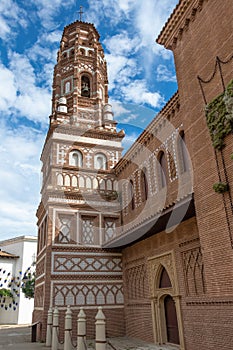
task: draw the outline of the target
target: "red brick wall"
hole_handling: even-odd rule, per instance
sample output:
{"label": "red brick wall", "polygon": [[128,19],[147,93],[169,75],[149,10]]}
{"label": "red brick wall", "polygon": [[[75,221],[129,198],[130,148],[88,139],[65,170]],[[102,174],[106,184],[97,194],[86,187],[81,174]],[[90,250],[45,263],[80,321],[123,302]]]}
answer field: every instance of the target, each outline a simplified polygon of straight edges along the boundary
{"label": "red brick wall", "polygon": [[[233,252],[231,244],[233,228],[232,223],[233,217],[228,194],[223,195],[215,193],[212,188],[213,184],[219,181],[217,164],[214,151],[206,123],[204,110],[205,106],[197,77],[199,75],[205,80],[209,79],[213,73],[217,56],[226,61],[232,54],[233,50],[232,20],[233,12],[232,0],[219,1],[215,0],[204,1],[202,10],[197,12],[194,20],[190,22],[188,29],[183,32],[181,39],[178,39],[174,53],[178,81],[182,118],[187,137],[187,144],[192,160],[194,172],[194,184],[195,202],[198,226],[205,264],[206,280],[208,293],[214,295],[233,295]],[[222,92],[220,76],[218,72],[214,79],[208,84],[202,85],[208,102]],[[232,135],[226,138],[227,145],[223,152],[224,160],[226,164],[227,173],[232,184],[233,163],[230,157],[233,145]],[[226,84],[233,78],[232,62],[223,66],[224,80]],[[221,179],[225,180],[221,154],[217,150],[217,157]]]}

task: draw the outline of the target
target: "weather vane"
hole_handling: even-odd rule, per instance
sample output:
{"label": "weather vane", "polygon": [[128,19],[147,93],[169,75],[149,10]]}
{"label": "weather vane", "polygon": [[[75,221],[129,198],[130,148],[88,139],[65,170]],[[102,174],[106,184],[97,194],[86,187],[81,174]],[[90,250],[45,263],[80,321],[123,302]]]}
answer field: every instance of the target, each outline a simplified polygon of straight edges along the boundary
{"label": "weather vane", "polygon": [[83,13],[84,13],[82,9],[83,9],[83,6],[80,6],[80,11],[78,11],[80,18],[79,20],[82,21],[82,17]]}

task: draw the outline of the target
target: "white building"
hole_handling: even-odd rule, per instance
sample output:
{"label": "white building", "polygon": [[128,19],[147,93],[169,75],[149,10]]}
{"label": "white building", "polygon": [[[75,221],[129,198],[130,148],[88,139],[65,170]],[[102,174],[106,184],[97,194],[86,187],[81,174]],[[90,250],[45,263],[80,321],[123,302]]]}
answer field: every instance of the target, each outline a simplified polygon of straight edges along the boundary
{"label": "white building", "polygon": [[2,299],[0,303],[0,324],[27,324],[32,322],[32,314],[34,303],[34,299],[25,298],[20,287],[22,277],[27,270],[35,261],[37,249],[37,237],[33,236],[21,236],[16,238],[0,241],[0,279],[1,277],[0,285],[0,289],[4,288],[11,289],[11,293],[15,288],[14,295],[18,294],[13,303],[10,297],[4,304]]}

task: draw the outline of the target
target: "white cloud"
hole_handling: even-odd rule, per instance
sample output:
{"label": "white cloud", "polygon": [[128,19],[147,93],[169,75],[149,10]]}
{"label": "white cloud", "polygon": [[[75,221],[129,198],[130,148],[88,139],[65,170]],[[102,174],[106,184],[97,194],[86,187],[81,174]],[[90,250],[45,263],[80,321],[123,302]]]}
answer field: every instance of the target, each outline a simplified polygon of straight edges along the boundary
{"label": "white cloud", "polygon": [[101,21],[107,18],[108,20],[109,25],[115,25],[120,21],[126,16],[130,9],[130,5],[134,2],[127,0],[125,4],[124,4],[122,0],[120,2],[116,1],[102,0],[88,0],[89,8],[90,6],[88,13],[88,22],[93,22],[97,27]]}
{"label": "white cloud", "polygon": [[115,117],[119,117],[119,116],[131,113],[131,111],[126,109],[120,101],[117,101],[113,99],[110,99],[109,102],[112,106],[113,112]]}
{"label": "white cloud", "polygon": [[0,82],[1,80],[0,89],[0,109],[1,111],[5,111],[12,107],[14,104],[16,97],[16,85],[14,79],[14,74],[8,69],[0,63]]}
{"label": "white cloud", "polygon": [[10,27],[5,19],[1,16],[0,17],[0,37],[4,39],[8,36],[11,30],[10,31]]}
{"label": "white cloud", "polygon": [[5,40],[8,39],[12,40],[12,39],[15,34],[13,30],[15,28],[19,25],[23,27],[24,29],[27,25],[26,16],[26,12],[17,5],[17,3],[11,0],[1,0],[0,3],[0,35],[1,39]]}
{"label": "white cloud", "polygon": [[167,66],[161,64],[157,66],[157,68],[156,72],[157,76],[156,77],[157,81],[174,82],[176,82],[176,75],[168,69]]}
{"label": "white cloud", "polygon": [[111,90],[116,87],[117,84],[123,85],[124,84],[128,84],[132,78],[134,78],[137,73],[137,66],[136,61],[132,58],[128,58],[124,56],[117,56],[110,54],[106,54],[105,56],[107,63],[109,70],[108,68],[109,86],[109,90]]}
{"label": "white cloud", "polygon": [[0,89],[0,110],[7,115],[23,116],[24,117],[35,122],[47,123],[50,112],[50,104],[51,94],[48,88],[37,87],[37,78],[33,68],[26,56],[15,53],[10,53],[10,69],[6,68],[4,65],[0,64],[0,78],[2,83]]}
{"label": "white cloud", "polygon": [[40,164],[39,157],[41,152],[44,135],[33,129],[25,128],[9,129],[5,124],[1,123],[0,134],[1,141],[4,146],[1,150],[0,157],[1,166],[0,171],[0,205],[1,231],[1,239],[4,234],[20,235],[36,233],[36,220],[35,216],[36,208],[39,202],[40,172]]}
{"label": "white cloud", "polygon": [[34,0],[34,5],[36,5],[37,9],[37,13],[40,19],[42,26],[47,29],[51,30],[51,28],[53,28],[57,26],[56,22],[55,17],[63,7],[69,7],[75,4],[77,0],[65,0],[67,1],[59,0],[52,0],[54,1],[48,0]]}
{"label": "white cloud", "polygon": [[133,38],[130,38],[127,32],[125,30],[120,33],[116,35],[111,37],[107,37],[104,41],[104,43],[108,51],[113,55],[123,55],[125,56],[130,54],[133,52],[137,51],[139,43],[139,39],[137,37]]}
{"label": "white cloud", "polygon": [[49,33],[45,33],[42,37],[41,39],[48,42],[53,43],[55,43],[60,42],[62,33],[61,31],[56,30],[54,31]]}
{"label": "white cloud", "polygon": [[145,103],[155,108],[157,108],[161,106],[161,105],[164,101],[162,96],[157,92],[150,92],[147,87],[146,81],[144,80],[136,80],[131,82],[128,86],[122,86],[122,88],[121,89],[124,95],[125,100],[128,101],[132,102],[136,104],[145,104]]}
{"label": "white cloud", "polygon": [[[173,9],[178,2],[178,0],[166,0],[160,1],[150,0],[142,1],[144,2],[138,0],[137,2],[135,22],[141,41],[142,46],[151,47],[153,44],[156,38],[160,32],[163,26],[167,19],[168,15]],[[154,49],[155,53],[158,49]]]}
{"label": "white cloud", "polygon": [[134,114],[131,114],[127,116],[128,117],[122,118],[120,120],[120,122],[123,123],[127,123],[127,124],[133,121],[138,119],[138,115]]}

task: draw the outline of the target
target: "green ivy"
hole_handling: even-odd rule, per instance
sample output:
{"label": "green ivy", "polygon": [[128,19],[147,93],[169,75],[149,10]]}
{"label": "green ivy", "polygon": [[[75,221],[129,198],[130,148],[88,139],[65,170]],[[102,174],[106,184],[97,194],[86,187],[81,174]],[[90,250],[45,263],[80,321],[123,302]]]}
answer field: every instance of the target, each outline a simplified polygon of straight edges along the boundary
{"label": "green ivy", "polygon": [[227,183],[219,182],[217,184],[216,182],[213,186],[214,191],[218,193],[223,193],[228,191],[229,189],[229,185]]}
{"label": "green ivy", "polygon": [[214,148],[220,150],[225,146],[224,142],[224,138],[233,130],[233,79],[227,87],[224,93],[221,94],[212,101],[206,106],[206,118],[208,127],[210,132],[213,145]]}
{"label": "green ivy", "polygon": [[22,292],[24,293],[25,297],[30,299],[33,298],[34,298],[35,282],[35,272],[30,269],[34,266],[34,264],[29,268],[28,268],[23,277]]}
{"label": "green ivy", "polygon": [[1,288],[0,291],[0,296],[2,297],[6,297],[13,298],[13,296],[10,290],[5,288]]}

